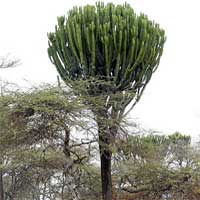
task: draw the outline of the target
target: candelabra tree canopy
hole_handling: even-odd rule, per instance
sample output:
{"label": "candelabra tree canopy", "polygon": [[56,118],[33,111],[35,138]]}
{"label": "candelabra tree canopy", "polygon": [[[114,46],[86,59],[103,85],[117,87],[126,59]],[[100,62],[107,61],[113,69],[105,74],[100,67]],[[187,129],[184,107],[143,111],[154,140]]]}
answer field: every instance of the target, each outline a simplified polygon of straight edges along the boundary
{"label": "candelabra tree canopy", "polygon": [[58,25],[56,25],[54,33],[48,33],[49,45],[48,50],[48,54],[51,61],[56,67],[62,79],[67,83],[76,80],[87,80],[93,78],[100,80],[111,82],[117,91],[132,89],[137,92],[146,85],[149,81],[153,72],[157,69],[163,50],[165,39],[165,35],[164,30],[159,27],[159,25],[154,22],[149,20],[147,16],[143,14],[137,15],[136,14],[129,4],[119,5],[116,6],[110,2],[106,5],[100,1],[94,6],[89,5],[82,7],[75,7],[69,11],[67,16],[58,17]]}

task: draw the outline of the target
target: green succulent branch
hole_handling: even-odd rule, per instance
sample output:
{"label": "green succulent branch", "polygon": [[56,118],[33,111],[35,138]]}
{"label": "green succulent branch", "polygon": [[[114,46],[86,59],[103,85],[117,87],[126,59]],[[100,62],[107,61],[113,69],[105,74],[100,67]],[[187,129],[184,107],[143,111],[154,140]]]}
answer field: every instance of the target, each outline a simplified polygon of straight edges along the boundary
{"label": "green succulent branch", "polygon": [[73,80],[85,80],[92,77],[100,80],[111,81],[117,91],[121,91],[129,89],[133,90],[140,96],[142,89],[150,80],[153,72],[157,69],[163,50],[163,46],[165,41],[165,33],[159,26],[159,25],[149,20],[147,16],[143,14],[137,16],[129,4],[119,5],[116,6],[111,3],[105,5],[101,2],[97,2],[96,6],[75,7],[69,11],[67,17],[62,16],[58,18],[58,25],[57,25],[54,33],[48,33],[49,44],[48,53],[50,59],[57,69],[61,77],[67,84]]}

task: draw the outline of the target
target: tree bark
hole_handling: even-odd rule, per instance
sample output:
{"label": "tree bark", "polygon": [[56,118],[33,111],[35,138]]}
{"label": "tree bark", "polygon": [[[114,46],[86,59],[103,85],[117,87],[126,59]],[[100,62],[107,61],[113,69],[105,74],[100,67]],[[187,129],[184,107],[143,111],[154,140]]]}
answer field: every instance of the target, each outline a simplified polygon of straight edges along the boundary
{"label": "tree bark", "polygon": [[[98,126],[99,142],[100,159],[101,165],[101,172],[102,192],[102,199],[105,200],[112,200],[112,181],[111,170],[112,152],[110,146],[110,145],[114,143],[116,134],[117,134],[118,128],[117,124],[115,123],[114,122],[111,126],[107,125],[110,123],[107,123],[109,119],[107,115],[107,110],[102,111],[101,109],[99,112],[95,113]],[[115,119],[115,115],[113,114],[112,118],[113,120]]]}
{"label": "tree bark", "polygon": [[4,200],[4,193],[3,180],[3,175],[4,174],[0,173],[0,200]]}
{"label": "tree bark", "polygon": [[103,200],[111,200],[112,198],[112,186],[111,169],[111,164],[112,152],[108,149],[107,145],[109,145],[109,142],[107,138],[105,138],[100,132],[99,137],[99,144],[100,154],[101,168],[101,172],[102,190],[102,194]]}

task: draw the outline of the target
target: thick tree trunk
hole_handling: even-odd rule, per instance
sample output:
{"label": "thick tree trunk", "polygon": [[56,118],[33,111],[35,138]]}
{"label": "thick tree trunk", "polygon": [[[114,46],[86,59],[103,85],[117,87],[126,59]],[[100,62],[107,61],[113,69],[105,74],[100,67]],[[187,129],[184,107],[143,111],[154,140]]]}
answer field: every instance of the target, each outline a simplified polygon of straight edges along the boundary
{"label": "thick tree trunk", "polygon": [[3,180],[3,175],[4,174],[0,173],[0,200],[4,200],[4,193]]}
{"label": "thick tree trunk", "polygon": [[[112,185],[111,166],[112,156],[112,152],[110,148],[110,145],[114,143],[116,134],[117,134],[118,126],[114,123],[110,128],[109,126],[107,122],[108,122],[107,110],[104,112],[103,113],[101,109],[98,113],[95,113],[97,117],[98,130],[99,138],[100,161],[101,163],[101,174],[102,190],[102,194],[103,200],[112,200]],[[112,118],[115,119],[115,117]]]}
{"label": "thick tree trunk", "polygon": [[108,149],[107,145],[109,145],[108,141],[105,141],[108,139],[106,139],[101,135],[99,135],[99,144],[100,154],[101,168],[101,172],[102,190],[102,194],[103,200],[111,200],[112,198],[112,186],[111,169],[111,162],[112,154],[110,150]]}

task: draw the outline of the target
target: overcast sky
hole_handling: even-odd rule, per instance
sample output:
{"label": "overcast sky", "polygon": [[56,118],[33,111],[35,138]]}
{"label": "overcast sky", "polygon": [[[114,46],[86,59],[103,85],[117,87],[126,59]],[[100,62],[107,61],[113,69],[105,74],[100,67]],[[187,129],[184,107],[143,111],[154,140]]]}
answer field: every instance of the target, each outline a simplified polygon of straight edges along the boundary
{"label": "overcast sky", "polygon": [[[199,10],[200,6],[199,0],[134,0],[126,2],[130,3],[137,13],[143,12],[148,15],[151,20],[155,20],[166,30],[167,40],[161,60],[159,68],[153,76],[141,100],[130,115],[146,127],[168,133],[179,131],[183,133],[190,134],[195,138],[200,134],[200,32],[200,26],[199,24],[200,14]],[[56,81],[56,71],[54,67],[50,62],[47,55],[47,32],[54,31],[57,16],[64,15],[75,5],[94,4],[95,1],[89,0],[75,0],[71,1],[65,0],[34,0],[30,1],[24,0],[1,0],[0,7],[0,23],[1,27],[0,36],[0,56],[4,56],[10,53],[10,58],[16,58],[20,59],[22,64],[15,69],[3,70],[0,72],[1,79],[11,81],[23,85],[27,84],[26,80],[36,85],[41,82],[52,83]],[[125,1],[117,0],[115,1],[103,1],[106,2],[112,2],[116,4],[123,3]]]}

